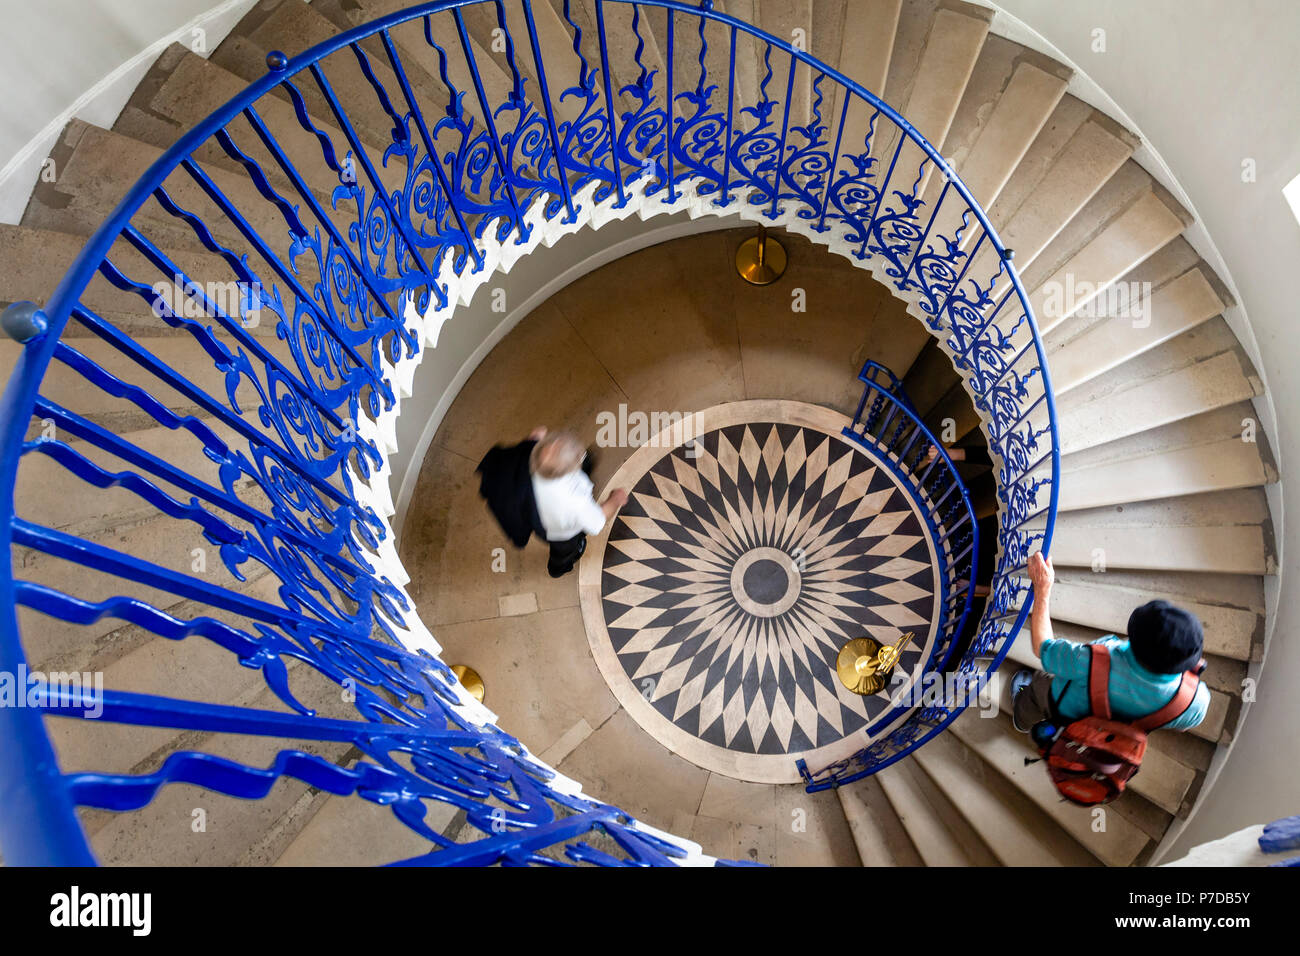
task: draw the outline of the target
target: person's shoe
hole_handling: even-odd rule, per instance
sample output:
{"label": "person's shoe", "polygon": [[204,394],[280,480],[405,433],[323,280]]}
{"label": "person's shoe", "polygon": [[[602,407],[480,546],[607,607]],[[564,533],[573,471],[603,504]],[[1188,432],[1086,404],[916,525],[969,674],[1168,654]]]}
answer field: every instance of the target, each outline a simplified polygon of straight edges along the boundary
{"label": "person's shoe", "polygon": [[1017,718],[1016,713],[1015,701],[1020,693],[1027,689],[1034,676],[1034,671],[1027,668],[1019,671],[1012,677],[1010,686],[1012,705],[1012,723],[1016,730],[1023,733],[1029,733],[1031,728],[1022,726]]}

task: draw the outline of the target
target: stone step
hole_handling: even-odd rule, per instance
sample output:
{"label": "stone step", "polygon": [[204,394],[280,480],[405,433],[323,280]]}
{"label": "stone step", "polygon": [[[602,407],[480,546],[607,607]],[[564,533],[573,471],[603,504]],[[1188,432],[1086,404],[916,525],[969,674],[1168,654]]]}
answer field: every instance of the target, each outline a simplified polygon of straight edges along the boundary
{"label": "stone step", "polygon": [[936,11],[902,115],[935,147],[946,154],[948,134],[966,92],[972,73],[984,47],[991,18],[989,11],[975,4],[955,3],[942,6]]}
{"label": "stone step", "polygon": [[[258,410],[264,403],[246,377],[240,379],[234,396],[241,403],[241,412],[233,412],[223,372],[216,367],[212,358],[189,337],[168,336],[164,337],[137,337],[134,341],[140,352],[163,364],[190,385],[202,389],[214,400],[222,403],[231,417],[240,417],[249,425],[276,440],[274,430],[259,421]],[[41,393],[54,402],[100,424],[111,422],[113,413],[148,415],[133,402],[112,397],[60,362],[52,362],[52,372],[43,381]],[[196,403],[146,370],[140,363],[99,339],[69,339],[69,345],[120,380],[140,386],[166,407],[175,411],[190,409]]]}
{"label": "stone step", "polygon": [[[235,34],[221,44],[226,53],[206,59],[179,45],[171,46],[159,57],[113,127],[115,131],[162,149],[245,89],[250,81],[266,75],[265,51],[258,52],[245,37]],[[330,195],[339,184],[339,176],[326,166],[317,135],[301,127],[287,93],[281,87],[259,98],[254,109],[311,190],[316,203],[334,218],[340,215],[331,209]],[[265,149],[246,117],[240,116],[225,127],[236,146],[257,163],[276,188],[293,206],[303,203],[284,171]],[[196,148],[195,155],[204,166],[222,169],[247,183],[247,174],[237,158],[231,156],[212,137]],[[346,156],[350,146],[331,113],[315,111],[308,99],[310,121],[332,144],[338,157]],[[379,159],[388,140],[368,141],[364,129],[359,134],[369,146],[371,159]],[[307,98],[311,83],[300,74],[294,82]],[[358,164],[356,175],[360,180],[365,176]],[[301,216],[311,218],[310,210],[302,209]],[[276,231],[265,236],[283,233],[283,224]]]}
{"label": "stone step", "polygon": [[1139,356],[1093,378],[1083,385],[1066,391],[1056,389],[1058,409],[1069,410],[1103,398],[1119,390],[1134,387],[1152,378],[1196,364],[1237,348],[1237,339],[1222,317],[1214,317]]}
{"label": "stone step", "polygon": [[[1223,491],[1058,514],[1052,546],[1055,563],[1110,572],[1114,569],[1181,571],[1252,574],[1258,565],[1261,547],[1265,558],[1271,555],[1269,516],[1261,488]],[[1222,554],[1206,543],[1221,534]],[[1184,553],[1172,544],[1176,539],[1191,550]],[[1042,521],[1034,521],[1029,527],[1042,528]]]}
{"label": "stone step", "polygon": [[[993,226],[1006,239],[1003,229],[1031,196],[1041,189],[1046,178],[1063,159],[1068,164],[1054,175],[1062,181],[1069,166],[1068,158],[1075,148],[1089,142],[1109,147],[1100,151],[1107,161],[1104,165],[1113,164],[1116,170],[1124,160],[1113,161],[1114,146],[1105,142],[1100,130],[1085,130],[1086,126],[1097,123],[1097,113],[1084,102],[1067,93],[1059,101],[992,203],[985,207]],[[1096,190],[1092,189],[1087,197],[1075,204],[1076,212]],[[1018,266],[1026,265],[1029,259],[1016,262]],[[1095,184],[1098,189],[1107,176]],[[1067,219],[1059,227],[1065,227]]]}
{"label": "stone step", "polygon": [[[196,525],[180,522],[167,516],[154,516],[130,523],[122,522],[109,530],[76,536],[184,576],[197,578],[206,584],[242,593],[245,585],[235,578],[219,555],[218,549],[203,538]],[[160,609],[174,606],[180,599],[172,592],[130,582],[72,561],[20,547],[14,552],[14,572],[17,579],[34,582],[88,602],[102,602],[118,596],[134,596]],[[75,652],[78,646],[95,642],[122,627],[124,621],[107,615],[87,624],[75,626],[23,606],[18,610],[21,631],[29,659],[37,664]],[[257,561],[246,561],[239,568],[245,576],[259,573],[264,567]],[[205,571],[195,569],[200,560]]]}
{"label": "stone step", "polygon": [[[742,0],[728,0],[728,12],[745,20],[745,6],[753,6],[753,18],[748,20],[776,38],[814,53],[824,43],[826,47],[830,46],[832,37],[821,37],[814,29],[814,0],[752,0],[747,4]],[[807,127],[812,119],[812,71],[802,65],[796,70],[790,100],[790,128]],[[824,100],[820,114],[820,124],[830,126],[835,114],[826,113]],[[824,91],[828,84],[824,81],[822,87]],[[833,39],[840,39],[837,33]]]}
{"label": "stone step", "polygon": [[[943,155],[943,146],[985,41],[991,17],[988,9],[971,4],[959,3],[940,7],[934,13],[913,75],[906,82],[891,74],[888,101],[931,144]],[[918,173],[926,157],[919,147],[909,141],[899,149],[899,134],[896,126],[889,124],[878,124],[872,150],[882,177],[889,177],[882,185],[894,203],[893,190],[909,193],[916,187],[923,194],[934,175],[934,164],[927,165],[923,178],[918,182]],[[894,90],[906,84],[907,98],[895,97]],[[898,65],[907,62],[896,52],[891,64]]]}
{"label": "stone step", "polygon": [[1206,573],[1267,573],[1268,566],[1265,536],[1258,527],[1163,527],[1157,533],[1148,527],[1092,529],[1063,528],[1056,539],[1061,561],[1086,565],[1101,552],[1111,567],[1137,570],[1190,571]]}
{"label": "stone step", "polygon": [[1143,315],[1130,306],[1129,314],[1118,315],[1098,323],[1049,355],[1054,387],[1063,394],[1222,313],[1225,303],[1203,271],[1196,267],[1161,287],[1141,303]]}
{"label": "stone step", "polygon": [[[762,101],[762,86],[770,64],[772,75],[767,84],[767,96],[780,104],[769,119],[775,121],[778,136],[783,124],[790,57],[774,48],[769,61],[765,56],[767,46],[744,31],[738,31],[736,39],[735,104],[733,123],[738,129],[752,129],[756,124],[755,118],[738,110]],[[813,0],[722,0],[713,4],[714,9],[744,21],[779,40],[810,50],[838,42],[840,38],[839,22],[834,23],[833,32],[821,37],[813,28]],[[728,88],[727,63],[730,39],[728,31],[710,25],[704,34],[710,52],[706,58],[710,72],[709,82],[720,85],[712,100],[725,115]],[[676,48],[684,51],[683,43],[690,42],[690,60],[674,74],[678,89],[694,90],[698,81],[698,26],[694,19],[678,17],[676,21]],[[807,126],[811,115],[811,76],[808,68],[801,63],[796,70],[790,96],[789,130]],[[833,129],[839,116],[827,109],[832,93],[829,83],[824,83],[820,125]],[[666,50],[666,34],[662,30],[657,34],[659,50]],[[830,13],[834,19],[841,20],[844,13],[841,9]]]}
{"label": "stone step", "polygon": [[[93,658],[93,669],[101,674],[105,690],[175,697],[207,703],[248,706],[267,689],[261,671],[242,666],[230,652],[197,634],[178,641],[170,640],[139,627],[140,634],[118,635],[117,645],[131,649],[110,660],[103,650]],[[194,734],[169,728],[123,724],[115,726],[111,747],[105,748],[99,735],[84,733],[85,720],[66,719],[54,722],[51,736],[63,768],[94,768],[107,773],[132,773],[155,756],[159,762]],[[316,673],[297,675],[299,664],[294,662],[294,690],[307,689],[305,705],[319,707],[327,690],[317,685],[325,679]],[[265,573],[242,587],[243,593],[254,599],[277,603],[278,578]],[[176,608],[178,618],[206,614],[209,609],[193,602],[184,602]],[[74,651],[76,657],[87,661],[90,646]],[[335,696],[342,700],[341,688],[331,684]],[[277,697],[274,710],[288,709]],[[251,630],[245,621],[242,630]]]}
{"label": "stone step", "polygon": [[1085,572],[1074,572],[1069,577],[1059,576],[1051,597],[1053,619],[1071,622],[1115,634],[1125,635],[1129,616],[1133,609],[1151,600],[1167,600],[1185,608],[1202,620],[1206,652],[1238,660],[1250,660],[1257,633],[1262,634],[1261,614],[1250,608],[1192,600],[1182,593],[1131,587],[1140,580],[1129,574],[1122,585],[1111,584],[1111,574],[1097,575],[1081,576]]}
{"label": "stone step", "polygon": [[1062,831],[1057,824],[1010,783],[987,767],[983,760],[963,745],[952,733],[942,733],[915,752],[915,761],[989,847],[1000,864],[1007,866],[1096,866],[1098,860]]}
{"label": "stone step", "polygon": [[[0,254],[18,280],[0,293],[0,303],[8,303],[8,296],[30,300],[43,307],[84,246],[84,236],[32,227],[0,224]],[[242,316],[241,289],[224,260],[210,253],[181,248],[173,254],[162,251],[186,280],[199,283],[208,299],[251,335],[270,340],[262,345],[275,352],[276,326],[269,312],[253,317]],[[94,277],[83,293],[79,301],[100,317],[135,337],[188,337],[188,332],[172,328],[155,313],[153,303],[133,292],[122,291],[101,276]],[[188,296],[173,271],[165,274],[124,239],[119,239],[111,249],[108,258],[129,279],[150,287],[170,311],[215,327],[212,315],[202,314],[201,298]],[[64,336],[77,339],[78,348],[89,348],[90,332],[73,320],[66,325]],[[229,342],[229,333],[221,332],[220,337]]]}
{"label": "stone step", "polygon": [[[401,822],[387,806],[353,795],[346,796],[330,795],[273,863],[277,866],[376,866],[425,855],[438,847]],[[461,829],[464,816],[453,804],[426,800],[427,812],[423,822],[433,830],[454,839]],[[348,762],[349,769],[356,764],[356,760]]]}
{"label": "stone step", "polygon": [[[1131,134],[1100,112],[1087,112],[1076,126],[1079,112],[1067,95],[1043,128],[988,213],[1005,247],[1014,251],[1014,266],[1023,274],[1120,170],[1137,145]],[[1012,287],[1008,278],[999,275],[1001,263],[991,244],[983,244],[967,269],[967,278],[985,286],[997,275],[990,294],[996,301]],[[976,234],[968,231],[963,245],[973,249]],[[1073,133],[1061,143],[1062,128]]]}
{"label": "stone step", "polygon": [[[1039,132],[1039,140],[1020,159],[1026,180],[1034,180],[1040,166],[1047,166],[1044,154],[1052,154],[1053,160],[1030,189],[1025,183],[1007,183],[1009,189],[1023,188],[1019,208],[1012,210],[1011,201],[1005,198],[995,203],[989,213],[1005,244],[1016,252],[1015,265],[1022,275],[1030,271],[1039,252],[1064,258],[1081,245],[1080,255],[1087,251],[1095,221],[1113,214],[1112,208],[1134,188],[1127,183],[1139,174],[1149,185],[1149,177],[1134,164],[1126,162],[1134,144],[1131,136],[1100,114],[1092,114],[1073,126],[1077,112],[1066,98],[1053,114],[1058,124],[1049,123]],[[927,390],[941,394],[926,409],[928,422],[933,426],[951,418],[958,439],[968,434],[981,423],[956,372],[949,372],[927,384]],[[971,277],[991,277],[997,272],[997,260],[991,248],[982,247],[966,273]],[[1012,340],[1018,350],[1029,343],[1027,327]],[[1001,279],[993,286],[995,299],[1009,287],[1009,281]],[[1063,144],[1057,124],[1074,131]],[[968,230],[966,246],[972,244],[976,234]],[[1053,363],[1053,383],[1058,389],[1056,367]],[[1135,228],[1132,222],[1121,222],[1125,229]],[[1000,208],[1004,223],[996,215]]]}
{"label": "stone step", "polygon": [[[17,474],[15,497],[20,504],[16,514],[27,520],[75,534],[94,534],[110,531],[117,520],[142,520],[158,514],[157,507],[130,490],[120,486],[101,489],[88,483],[46,453],[30,452],[24,455]],[[220,490],[223,486],[218,465],[207,457],[199,441],[185,441],[176,432],[158,425],[113,436],[135,449],[150,454],[192,477]],[[189,501],[190,494],[86,440],[70,435],[51,420],[52,437],[112,475],[130,471],[141,475],[177,501]],[[242,501],[269,513],[269,508],[259,488],[249,479],[240,479],[234,484]]]}
{"label": "stone step", "polygon": [[918,72],[918,68],[938,10],[943,5],[937,0],[910,0],[902,4],[893,33],[893,44],[882,88],[872,89],[888,104],[901,113],[903,105],[907,103]]}
{"label": "stone step", "polygon": [[[839,48],[827,62],[877,96],[883,95],[888,75],[899,18],[904,5],[902,0],[844,0],[842,14],[842,25],[832,36],[839,39]],[[814,38],[814,51],[828,38]],[[850,105],[850,116],[856,107]]]}
{"label": "stone step", "polygon": [[[640,104],[636,97],[623,89],[639,84],[643,64],[647,76],[657,70],[656,83],[661,85],[666,74],[662,54],[655,36],[648,25],[652,10],[637,7],[639,30],[634,30],[634,9],[632,4],[603,4],[604,32],[610,71],[610,96],[614,101],[616,114],[635,112]],[[603,71],[600,43],[600,32],[595,0],[578,0],[569,4],[570,14],[582,31],[582,48],[590,68]],[[549,0],[554,13],[563,23],[565,0]],[[604,80],[602,71],[596,90],[604,104]],[[743,57],[738,56],[737,71],[748,65]],[[503,90],[508,90],[509,82],[502,76]],[[405,0],[383,0],[390,3],[405,4]],[[680,113],[680,104],[674,104],[674,113]],[[713,8],[724,11],[720,1]],[[637,57],[638,48],[640,52],[640,66]],[[741,41],[738,36],[738,54]]]}
{"label": "stone step", "polygon": [[[161,154],[161,149],[120,134],[75,121],[71,122],[51,155],[59,172],[56,181],[38,185],[21,222],[22,226],[78,236],[89,236],[106,220],[129,189]],[[283,255],[289,244],[283,219],[276,208],[264,200],[246,175],[231,173],[217,166],[200,166],[216,186],[276,251]],[[165,190],[180,207],[200,217],[219,243],[232,250],[247,251],[247,241],[186,172],[176,171],[164,183]],[[202,243],[191,227],[151,200],[143,205],[131,222],[151,241],[175,259],[182,251],[204,252]],[[275,273],[257,255],[250,255],[249,265],[269,288]],[[312,260],[304,255],[298,262],[304,269],[304,283],[310,277]]]}
{"label": "stone step", "polygon": [[1094,825],[1099,818],[1095,812],[1063,802],[1040,763],[1025,765],[1024,758],[1035,756],[1029,745],[1027,736],[1014,731],[1007,717],[984,719],[976,711],[968,711],[951,724],[951,731],[962,743],[975,752],[994,770],[1055,821],[1065,831],[1103,864],[1114,866],[1128,866],[1137,862],[1151,841],[1150,835],[1124,815],[1115,811],[1114,806],[1102,808],[1104,829]]}
{"label": "stone step", "polygon": [[924,864],[921,858],[884,792],[875,774],[836,788],[837,793],[863,866],[919,866]]}
{"label": "stone step", "polygon": [[1061,65],[1002,37],[988,34],[941,151],[985,210],[991,206],[1065,93],[1070,71]]}
{"label": "stone step", "polygon": [[[266,55],[275,50],[291,57],[337,36],[344,26],[333,22],[315,5],[299,0],[280,0],[259,23],[247,16],[211,56],[213,62],[250,83],[267,75]],[[339,104],[358,136],[380,151],[392,143],[392,123],[352,50],[344,48],[329,55],[318,64]],[[406,113],[401,88],[378,42],[372,40],[361,46],[372,70],[398,113]],[[341,128],[321,87],[309,73],[303,72],[293,80],[313,114]],[[428,116],[437,116],[450,100],[446,89],[418,68],[406,75],[428,107]],[[288,104],[288,92],[281,90],[275,94]],[[337,4],[332,12],[347,22]]]}
{"label": "stone step", "polygon": [[[845,4],[837,69],[879,97],[884,97],[903,5],[902,0],[854,0]],[[859,97],[852,97],[846,115],[836,86],[837,97],[828,116],[844,116],[842,139],[844,152],[855,155],[863,152],[873,110]]]}
{"label": "stone step", "polygon": [[[544,113],[537,70],[522,5],[516,1],[502,4],[505,15],[505,26],[513,46],[513,63],[508,55],[509,49],[499,31],[496,9],[492,4],[472,4],[461,9],[467,31],[477,45],[475,58],[481,63],[492,63],[513,89],[515,70],[526,82],[523,88],[526,96]],[[548,90],[556,124],[565,121],[572,123],[579,117],[581,110],[574,97],[559,99],[565,88],[577,85],[578,59],[573,53],[571,34],[550,3],[532,3],[533,15],[543,56]],[[444,35],[449,48],[460,44],[452,30]],[[513,123],[514,114],[504,114],[496,121]]]}
{"label": "stone step", "polygon": [[[989,208],[1052,113],[1066,89],[1069,71],[1020,45],[991,34],[987,36],[943,145],[942,153],[983,208]],[[927,186],[924,209],[938,211],[930,233],[933,237],[954,237],[961,228],[965,202],[953,192],[938,206],[945,181],[936,176]],[[962,235],[977,233],[979,225],[968,225]]]}
{"label": "stone step", "polygon": [[886,768],[875,775],[926,866],[984,866],[997,865],[998,860],[949,800],[912,759],[905,759]]}
{"label": "stone step", "polygon": [[[1164,245],[1120,278],[1113,293],[1095,297],[1089,307],[1075,310],[1068,321],[1059,324],[1044,336],[1044,344],[1049,358],[1070,342],[1095,326],[1109,321],[1114,313],[1122,313],[1127,302],[1133,302],[1132,298],[1120,295],[1119,290],[1136,290],[1140,293],[1159,289],[1196,267],[1201,266],[1211,273],[1195,249],[1180,235]],[[1220,295],[1226,297],[1226,292],[1215,283]],[[1136,301],[1141,304],[1145,301],[1140,296]]]}
{"label": "stone step", "polygon": [[[1262,456],[1258,444],[1245,442],[1238,438],[1228,438],[1156,453],[1140,458],[1129,458],[1086,467],[1062,467],[1063,479],[1058,509],[1065,511],[1263,485],[1275,480],[1275,472]],[[1259,555],[1259,573],[1268,573],[1263,555]]]}
{"label": "stone step", "polygon": [[[132,812],[82,811],[96,856],[102,864],[171,866],[192,865],[227,866],[250,861],[245,858],[282,824],[282,819],[313,790],[304,782],[284,776],[263,799],[249,800],[231,797],[185,783],[162,787],[147,806]],[[351,749],[350,744],[234,734],[215,734],[182,743],[185,747],[261,769],[271,766],[280,750],[297,750],[317,755],[334,764],[344,759]],[[276,709],[277,700],[269,690],[264,690],[247,704],[257,709]],[[87,728],[106,734],[101,747],[111,749],[121,729],[105,723],[97,728]],[[154,771],[166,754],[159,751],[137,773]],[[376,806],[379,816],[392,814]],[[97,721],[78,721],[85,726]]]}
{"label": "stone step", "polygon": [[1064,266],[1146,193],[1161,188],[1138,162],[1130,158],[1124,162],[1066,224],[1033,261],[1021,270],[1022,283],[1031,292],[1050,279]]}
{"label": "stone step", "polygon": [[[1124,167],[1136,169],[1145,181],[1138,196],[1127,204],[1120,213],[1107,221],[1080,247],[1074,250],[1057,269],[1041,282],[1032,277],[1030,301],[1044,335],[1071,318],[1080,309],[1102,309],[1114,294],[1106,295],[1112,286],[1179,235],[1188,224],[1188,215],[1160,190],[1154,188],[1145,172],[1131,160]],[[1100,217],[1086,208],[1076,218],[1085,221]],[[1063,234],[1056,242],[1072,238]],[[1051,249],[1042,258],[1053,258]]]}
{"label": "stone step", "polygon": [[[433,39],[444,49],[446,74],[457,92],[463,93],[462,109],[476,120],[476,128],[483,129],[483,113],[467,58],[461,50],[453,19],[447,12],[434,16],[431,22]],[[425,38],[424,18],[417,18],[389,29],[390,34],[409,80],[414,70],[440,87],[444,60]],[[336,0],[320,7],[320,11],[338,26],[357,26],[410,7],[408,0]],[[487,52],[469,37],[475,63],[489,104],[504,103],[510,90],[510,81]],[[437,110],[425,107],[422,99],[421,106],[431,133],[441,116]]]}
{"label": "stone step", "polygon": [[[1146,430],[1114,441],[1073,452],[1063,459],[1063,470],[1074,470],[1166,453],[1207,443],[1232,439],[1250,444],[1263,444],[1265,439],[1260,435],[1255,411],[1251,402],[1241,402]],[[1265,447],[1260,449],[1260,458],[1272,470],[1272,453]]]}
{"label": "stone step", "polygon": [[[1169,371],[1157,370],[1150,377],[1115,388],[1100,397],[1058,404],[1058,417],[1061,451],[1065,454],[1104,444],[1213,410],[1249,400],[1263,393],[1263,386],[1241,349],[1234,345],[1231,349]],[[1131,369],[1121,366],[1125,378],[1142,374],[1145,368]],[[1140,417],[1133,414],[1136,408],[1147,412]],[[1097,379],[1098,386],[1104,388],[1109,384]],[[1147,366],[1154,363],[1143,363],[1144,356],[1135,361]],[[1170,356],[1154,356],[1159,361]]]}
{"label": "stone step", "polygon": [[[241,853],[233,866],[272,866],[302,831],[333,796],[329,792],[308,786],[291,805],[259,836]],[[336,758],[334,762],[341,766],[349,765],[358,751],[350,747],[343,755]]]}

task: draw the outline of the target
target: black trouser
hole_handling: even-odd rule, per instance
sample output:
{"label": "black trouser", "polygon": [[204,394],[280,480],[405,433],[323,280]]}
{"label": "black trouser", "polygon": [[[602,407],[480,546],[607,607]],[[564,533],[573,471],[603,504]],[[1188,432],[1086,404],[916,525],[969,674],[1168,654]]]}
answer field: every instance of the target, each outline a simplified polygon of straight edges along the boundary
{"label": "black trouser", "polygon": [[562,541],[549,541],[550,555],[548,562],[548,572],[552,578],[559,578],[572,570],[585,551],[586,535],[580,532],[576,537]]}
{"label": "black trouser", "polygon": [[1031,681],[1012,700],[1015,719],[1019,726],[1029,728],[1042,720],[1057,719],[1051,689],[1054,676],[1041,671],[1035,671]]}

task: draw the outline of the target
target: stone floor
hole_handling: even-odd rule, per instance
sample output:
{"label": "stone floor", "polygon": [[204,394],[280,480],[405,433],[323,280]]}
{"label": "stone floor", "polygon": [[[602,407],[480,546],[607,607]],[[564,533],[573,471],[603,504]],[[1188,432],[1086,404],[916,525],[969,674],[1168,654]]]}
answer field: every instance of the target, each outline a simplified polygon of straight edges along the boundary
{"label": "stone floor", "polygon": [[[852,413],[861,390],[855,376],[867,356],[902,371],[926,341],[925,329],[864,272],[795,236],[780,235],[791,257],[783,279],[763,289],[746,285],[734,272],[734,252],[750,230],[732,230],[684,238],[640,251],[577,280],[531,313],[484,360],[453,403],[430,445],[398,544],[422,618],[444,647],[444,660],[472,665],[485,678],[487,706],[499,715],[500,725],[599,798],[615,803],[648,822],[696,840],[712,855],[788,865],[858,865],[851,836],[834,792],[807,795],[799,785],[750,784],[702,769],[669,751],[637,726],[608,689],[590,653],[579,607],[578,573],[554,581],[545,573],[546,551],[537,541],[521,552],[510,545],[477,494],[476,463],[493,444],[520,441],[537,425],[569,428],[594,442],[601,412],[688,413],[725,402],[781,397]],[[595,448],[595,485],[602,487],[634,450],[630,447]]]}

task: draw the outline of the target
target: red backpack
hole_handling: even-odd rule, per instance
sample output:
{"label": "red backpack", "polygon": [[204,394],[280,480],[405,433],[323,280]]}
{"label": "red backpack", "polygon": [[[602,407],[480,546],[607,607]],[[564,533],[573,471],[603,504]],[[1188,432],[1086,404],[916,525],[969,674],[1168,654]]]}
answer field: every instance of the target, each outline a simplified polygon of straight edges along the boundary
{"label": "red backpack", "polygon": [[1049,776],[1063,798],[1076,805],[1088,807],[1109,803],[1123,793],[1127,782],[1139,771],[1145,752],[1148,732],[1176,719],[1191,706],[1199,685],[1199,676],[1193,671],[1184,672],[1178,691],[1166,706],[1130,724],[1112,720],[1108,696],[1110,654],[1106,644],[1089,644],[1091,655],[1088,690],[1092,713],[1070,723],[1049,740],[1039,742],[1039,754],[1046,759]]}

